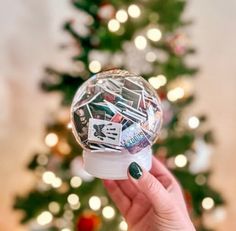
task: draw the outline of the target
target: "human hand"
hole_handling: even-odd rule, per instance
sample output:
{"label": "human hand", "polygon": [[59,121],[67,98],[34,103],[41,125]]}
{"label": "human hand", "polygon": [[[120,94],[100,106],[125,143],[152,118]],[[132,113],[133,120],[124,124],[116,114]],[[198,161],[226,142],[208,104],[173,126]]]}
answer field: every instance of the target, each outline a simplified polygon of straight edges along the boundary
{"label": "human hand", "polygon": [[155,158],[153,157],[152,167],[150,173],[144,170],[142,170],[138,164],[134,162],[129,166],[129,180],[123,180],[114,181],[110,180],[104,180],[104,184],[110,196],[126,220],[130,231],[196,231],[189,217],[181,189],[178,183],[171,173]]}

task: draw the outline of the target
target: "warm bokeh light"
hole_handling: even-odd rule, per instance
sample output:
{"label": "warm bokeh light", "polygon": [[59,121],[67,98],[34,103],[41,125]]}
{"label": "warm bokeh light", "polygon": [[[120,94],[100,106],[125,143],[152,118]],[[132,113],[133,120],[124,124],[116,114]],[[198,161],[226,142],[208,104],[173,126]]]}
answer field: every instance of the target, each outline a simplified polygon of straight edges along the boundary
{"label": "warm bokeh light", "polygon": [[52,184],[56,177],[54,173],[51,171],[45,171],[42,176],[42,180],[47,184]]}
{"label": "warm bokeh light", "polygon": [[140,35],[136,37],[134,41],[136,47],[140,50],[141,50],[145,49],[147,45],[147,41],[145,37]]}
{"label": "warm bokeh light", "polygon": [[157,57],[155,53],[151,51],[149,52],[147,52],[145,56],[145,59],[149,62],[154,62],[155,61]]}
{"label": "warm bokeh light", "polygon": [[89,200],[89,205],[92,210],[96,211],[100,209],[101,207],[101,202],[100,198],[96,196],[92,196]]}
{"label": "warm bokeh light", "polygon": [[105,206],[107,207],[104,207],[102,211],[102,216],[103,214],[104,218],[108,219],[108,220],[113,218],[115,216],[115,212],[114,208],[110,206]]}
{"label": "warm bokeh light", "polygon": [[101,71],[101,63],[99,62],[100,61],[94,60],[90,62],[89,65],[89,70],[94,73],[96,73],[100,71]]}
{"label": "warm bokeh light", "polygon": [[159,41],[161,39],[162,35],[161,31],[157,28],[151,28],[149,29],[148,29],[147,33],[147,37],[151,40],[155,42]]}
{"label": "warm bokeh light", "polygon": [[167,97],[168,99],[173,102],[177,101],[179,99],[183,98],[185,94],[184,89],[180,87],[177,87],[173,89],[169,91],[168,90]]}
{"label": "warm bokeh light", "polygon": [[185,167],[187,163],[187,159],[185,155],[181,154],[180,154],[176,156],[174,161],[176,166],[182,168],[180,167]]}
{"label": "warm bokeh light", "polygon": [[195,116],[193,116],[188,119],[188,124],[191,129],[197,129],[195,128],[199,127],[200,123],[199,119]]}
{"label": "warm bokeh light", "polygon": [[150,77],[148,80],[151,85],[156,89],[158,89],[163,86],[167,83],[167,78],[163,75],[157,75],[159,76]]}
{"label": "warm bokeh light", "polygon": [[115,32],[119,30],[120,29],[120,25],[119,21],[115,19],[111,19],[108,23],[108,28],[111,32]]}
{"label": "warm bokeh light", "polygon": [[125,221],[121,221],[119,225],[120,230],[123,231],[127,231],[128,229],[128,225]]}
{"label": "warm bokeh light", "polygon": [[53,201],[49,203],[48,207],[50,212],[54,214],[55,214],[59,213],[60,209],[60,204],[57,202]]}
{"label": "warm bokeh light", "polygon": [[70,181],[71,187],[76,188],[80,187],[82,183],[82,179],[81,178],[77,176],[73,176]]}
{"label": "warm bokeh light", "polygon": [[42,212],[39,216],[38,214],[37,220],[38,224],[43,225],[41,226],[49,224],[52,220],[53,218],[52,214],[48,211],[46,211]]}
{"label": "warm bokeh light", "polygon": [[128,17],[128,15],[126,11],[122,9],[121,9],[117,11],[116,15],[116,19],[121,23],[123,23],[127,21]]}
{"label": "warm bokeh light", "polygon": [[55,146],[58,142],[58,140],[59,140],[57,135],[54,133],[50,133],[46,135],[45,140],[45,144],[50,147],[51,147]]}
{"label": "warm bokeh light", "polygon": [[214,204],[214,200],[212,198],[208,197],[207,197],[203,199],[202,202],[202,206],[205,210],[209,210],[213,208],[215,203]]}
{"label": "warm bokeh light", "polygon": [[58,188],[62,185],[62,181],[61,178],[57,177],[55,177],[52,183],[52,187],[54,188]]}
{"label": "warm bokeh light", "polygon": [[140,7],[134,4],[133,4],[129,6],[128,9],[128,13],[131,17],[136,18],[140,16],[141,12],[140,8],[138,8]]}
{"label": "warm bokeh light", "polygon": [[75,194],[70,194],[67,199],[67,200],[70,205],[77,205],[79,202],[79,197]]}
{"label": "warm bokeh light", "polygon": [[48,162],[48,156],[44,154],[40,154],[39,156],[38,154],[37,161],[39,165],[46,165]]}

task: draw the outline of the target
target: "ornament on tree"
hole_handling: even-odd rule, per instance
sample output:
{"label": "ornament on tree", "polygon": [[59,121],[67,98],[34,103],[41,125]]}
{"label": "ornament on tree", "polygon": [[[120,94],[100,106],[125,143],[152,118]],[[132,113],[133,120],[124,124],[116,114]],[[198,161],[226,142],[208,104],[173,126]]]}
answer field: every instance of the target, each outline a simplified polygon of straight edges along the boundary
{"label": "ornament on tree", "polygon": [[99,228],[101,223],[101,219],[98,217],[96,213],[90,212],[85,212],[79,217],[76,223],[76,231],[97,231]]}
{"label": "ornament on tree", "polygon": [[81,86],[74,97],[71,109],[72,123],[72,130],[78,142],[84,149],[84,153],[85,170],[94,176],[107,179],[127,179],[127,169],[130,163],[134,161],[138,162],[143,168],[150,170],[151,166],[151,155],[152,157],[151,145],[156,139],[160,132],[162,121],[162,111],[160,101],[155,91],[148,82],[140,76],[128,72],[128,71],[116,69],[99,73],[95,75]]}
{"label": "ornament on tree", "polygon": [[168,44],[174,53],[179,56],[183,55],[185,53],[188,46],[188,40],[186,36],[186,35],[180,33],[178,34],[177,34],[168,38],[167,41]]}
{"label": "ornament on tree", "polygon": [[102,5],[101,5],[98,12],[98,16],[102,19],[104,19],[108,20],[114,17],[115,15],[115,10],[113,6],[110,4],[106,3]]}

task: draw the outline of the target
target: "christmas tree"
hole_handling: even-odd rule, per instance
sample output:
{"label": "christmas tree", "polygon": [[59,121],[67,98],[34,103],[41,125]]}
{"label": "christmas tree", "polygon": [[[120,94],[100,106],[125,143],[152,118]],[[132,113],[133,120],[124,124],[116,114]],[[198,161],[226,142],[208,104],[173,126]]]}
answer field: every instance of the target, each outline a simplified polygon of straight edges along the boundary
{"label": "christmas tree", "polygon": [[[197,162],[199,156],[209,153],[209,146],[213,141],[212,132],[205,128],[206,117],[202,114],[185,117],[185,108],[194,101],[193,78],[197,72],[197,68],[187,65],[187,58],[195,52],[189,41],[186,31],[191,22],[182,18],[186,4],[185,0],[150,0],[133,2],[125,0],[108,1],[73,0],[72,4],[78,12],[78,16],[64,23],[63,29],[71,36],[73,42],[68,47],[73,47],[76,53],[72,58],[73,68],[69,71],[57,70],[53,68],[47,68],[41,87],[45,92],[61,92],[61,106],[59,111],[51,116],[45,127],[45,143],[48,152],[35,154],[28,168],[34,172],[37,179],[35,187],[25,196],[16,198],[14,208],[24,211],[21,223],[28,223],[31,230],[64,230],[93,231],[100,230],[107,231],[128,230],[127,225],[107,195],[100,180],[94,178],[85,172],[82,167],[82,150],[76,142],[71,132],[70,115],[70,105],[77,88],[92,75],[98,72],[115,68],[125,69],[143,76],[155,88],[161,99],[164,112],[164,123],[160,138],[153,147],[153,152],[175,175],[181,184],[183,189],[189,211],[197,230],[207,230],[203,221],[203,214],[216,208],[224,202],[221,197],[209,184],[210,169],[204,169]],[[84,25],[80,22],[83,17]],[[65,50],[68,46],[63,46]]]}

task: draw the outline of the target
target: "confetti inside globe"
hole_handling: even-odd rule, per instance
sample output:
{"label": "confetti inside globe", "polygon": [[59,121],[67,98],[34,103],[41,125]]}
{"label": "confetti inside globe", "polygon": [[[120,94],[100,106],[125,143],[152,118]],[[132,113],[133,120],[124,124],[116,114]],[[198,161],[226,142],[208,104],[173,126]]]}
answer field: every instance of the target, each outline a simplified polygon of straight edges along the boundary
{"label": "confetti inside globe", "polygon": [[75,137],[78,142],[84,150],[83,156],[85,170],[96,177],[108,179],[127,179],[127,168],[131,162],[135,161],[147,170],[151,169],[151,146],[159,136],[162,123],[162,114],[161,103],[155,91],[149,83],[142,77],[124,70],[115,69],[98,73],[86,81],[77,91],[73,100],[71,110],[72,130]]}

